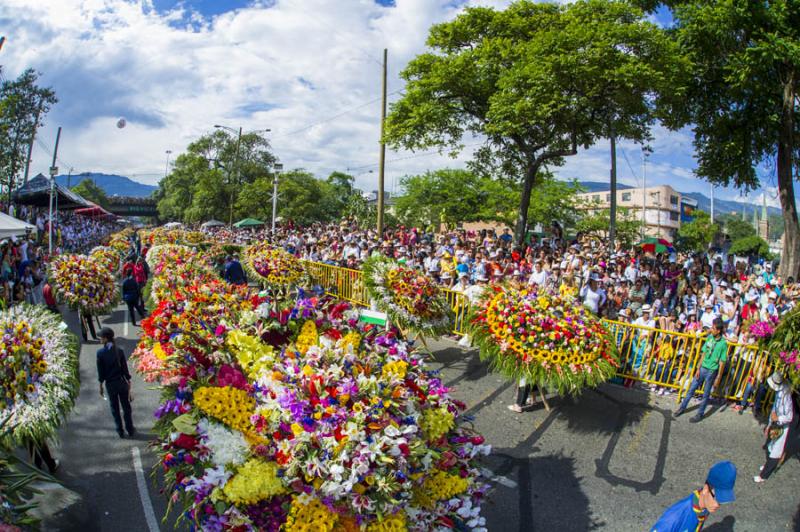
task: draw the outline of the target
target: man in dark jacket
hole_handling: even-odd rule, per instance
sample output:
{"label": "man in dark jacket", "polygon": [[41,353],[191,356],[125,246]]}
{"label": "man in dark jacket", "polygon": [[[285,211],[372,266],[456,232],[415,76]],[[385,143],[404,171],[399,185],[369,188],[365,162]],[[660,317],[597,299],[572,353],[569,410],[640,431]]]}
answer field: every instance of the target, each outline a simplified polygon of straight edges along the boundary
{"label": "man in dark jacket", "polygon": [[225,280],[231,284],[239,285],[243,285],[247,284],[247,279],[238,258],[229,256],[228,258],[224,276]]}
{"label": "man in dark jacket", "polygon": [[100,332],[100,338],[103,343],[103,347],[97,351],[97,369],[100,386],[99,390],[100,396],[104,398],[104,385],[108,395],[111,411],[116,427],[117,432],[120,438],[124,438],[123,425],[120,413],[120,404],[122,407],[125,427],[130,437],[136,433],[132,420],[130,386],[131,376],[128,369],[126,358],[122,350],[117,347],[114,341],[114,331],[106,326]]}
{"label": "man in dark jacket", "polygon": [[140,316],[144,319],[145,313],[141,300],[141,294],[139,286],[134,277],[134,273],[132,270],[128,272],[126,277],[122,284],[122,297],[128,307],[132,324],[135,326],[137,325],[135,318],[135,310],[139,312]]}

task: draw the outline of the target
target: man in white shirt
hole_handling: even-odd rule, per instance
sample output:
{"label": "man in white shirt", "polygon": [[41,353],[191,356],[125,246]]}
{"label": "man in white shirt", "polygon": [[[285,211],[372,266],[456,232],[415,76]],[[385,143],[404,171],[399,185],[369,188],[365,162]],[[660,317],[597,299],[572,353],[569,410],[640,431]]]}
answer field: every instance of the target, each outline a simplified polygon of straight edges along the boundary
{"label": "man in white shirt", "polygon": [[583,286],[580,292],[580,297],[586,307],[590,309],[593,313],[598,314],[600,307],[606,302],[606,294],[599,286],[599,276],[593,273],[590,277],[589,282]]}
{"label": "man in white shirt", "polygon": [[704,329],[711,329],[714,321],[719,315],[714,311],[712,303],[707,302],[705,305],[704,311],[700,319],[701,324]]}
{"label": "man in white shirt", "polygon": [[635,283],[635,282],[639,275],[639,271],[636,267],[634,262],[630,262],[624,271],[624,275],[626,279],[628,279],[631,283]]}
{"label": "man in white shirt", "polygon": [[541,259],[537,259],[534,266],[534,270],[531,274],[529,279],[528,284],[532,286],[537,285],[535,286],[543,287],[547,280],[548,274],[543,268]]}

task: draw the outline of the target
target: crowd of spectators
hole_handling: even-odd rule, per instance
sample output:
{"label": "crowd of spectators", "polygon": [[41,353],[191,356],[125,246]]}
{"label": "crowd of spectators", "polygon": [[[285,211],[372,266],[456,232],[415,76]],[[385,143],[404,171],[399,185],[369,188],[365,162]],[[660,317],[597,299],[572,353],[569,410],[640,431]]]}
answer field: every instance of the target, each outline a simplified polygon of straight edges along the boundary
{"label": "crowd of spectators", "polygon": [[[6,211],[10,214],[36,227],[36,231],[32,231],[26,235],[14,236],[0,241],[0,301],[7,306],[23,302],[31,304],[42,304],[55,309],[56,305],[51,289],[46,281],[49,246],[49,217],[46,209],[22,205]],[[103,242],[106,237],[120,228],[119,224],[111,220],[77,215],[70,212],[60,211],[54,218],[53,233],[54,255],[65,253],[84,253]]]}

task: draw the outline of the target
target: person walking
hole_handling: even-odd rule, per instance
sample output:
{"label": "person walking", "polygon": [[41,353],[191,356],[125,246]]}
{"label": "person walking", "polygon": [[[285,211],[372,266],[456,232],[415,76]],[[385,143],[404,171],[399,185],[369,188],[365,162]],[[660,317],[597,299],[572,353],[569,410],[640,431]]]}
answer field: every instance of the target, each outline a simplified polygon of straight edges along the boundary
{"label": "person walking", "polygon": [[135,315],[135,311],[138,311],[141,317],[145,318],[145,311],[141,301],[141,293],[139,285],[135,279],[133,271],[129,271],[125,279],[122,284],[122,297],[128,308],[132,325],[137,326]]}
{"label": "person walking", "polygon": [[676,418],[682,415],[685,411],[689,402],[698,388],[703,384],[703,397],[698,413],[689,420],[694,424],[702,420],[709,400],[712,389],[719,386],[727,358],[727,342],[723,335],[724,325],[720,318],[716,318],[712,324],[711,333],[707,338],[701,350],[702,360],[688,391],[678,409],[673,415]]}
{"label": "person walking", "polygon": [[735,502],[734,488],[737,472],[735,465],[729,461],[721,461],[711,467],[708,473],[705,483],[701,489],[695,491],[690,495],[669,507],[650,530],[650,532],[694,532],[702,529],[709,515],[717,511],[721,504]]}
{"label": "person walking", "polygon": [[243,285],[247,284],[247,279],[242,267],[237,257],[227,256],[227,264],[225,268],[224,278],[228,283],[238,285]]}
{"label": "person walking", "polygon": [[132,398],[130,384],[131,379],[126,358],[122,350],[116,346],[113,330],[107,327],[103,327],[100,332],[100,338],[103,343],[103,347],[97,351],[97,369],[100,386],[99,391],[101,397],[105,398],[104,391],[104,383],[117,432],[120,438],[124,438],[123,423],[120,414],[120,405],[122,408],[125,428],[130,436],[135,435],[135,428],[133,422],[130,402]]}
{"label": "person walking", "polygon": [[775,392],[775,398],[768,424],[764,431],[766,440],[764,447],[767,455],[765,464],[760,469],[760,473],[752,479],[757,483],[763,483],[769,478],[776,468],[784,453],[790,427],[795,416],[794,407],[791,395],[791,388],[784,380],[781,374],[776,371],[767,379],[767,383]]}

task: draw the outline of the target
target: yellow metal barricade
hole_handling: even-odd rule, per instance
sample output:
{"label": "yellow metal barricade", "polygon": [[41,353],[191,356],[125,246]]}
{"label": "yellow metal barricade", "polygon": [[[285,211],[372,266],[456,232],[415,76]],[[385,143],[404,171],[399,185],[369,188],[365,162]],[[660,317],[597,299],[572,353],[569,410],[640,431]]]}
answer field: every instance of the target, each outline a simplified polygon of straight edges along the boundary
{"label": "yellow metal barricade", "polygon": [[[609,320],[603,320],[618,348],[620,363],[617,373],[618,377],[677,390],[679,400],[686,394],[702,359],[701,348],[708,334],[700,335],[668,331]],[[774,369],[767,354],[752,345],[729,343],[726,363],[719,388],[712,395],[734,401],[740,400],[748,391],[748,384],[752,389],[751,399]],[[327,294],[347,300],[358,305],[369,306],[361,271],[308,261],[303,262],[312,284],[321,286]],[[448,289],[442,289],[454,313],[453,333],[459,335],[466,333],[470,308],[469,300],[463,293]],[[767,386],[767,392],[762,400],[762,407],[767,410],[771,404],[772,391]],[[702,387],[696,393],[701,395]]]}

